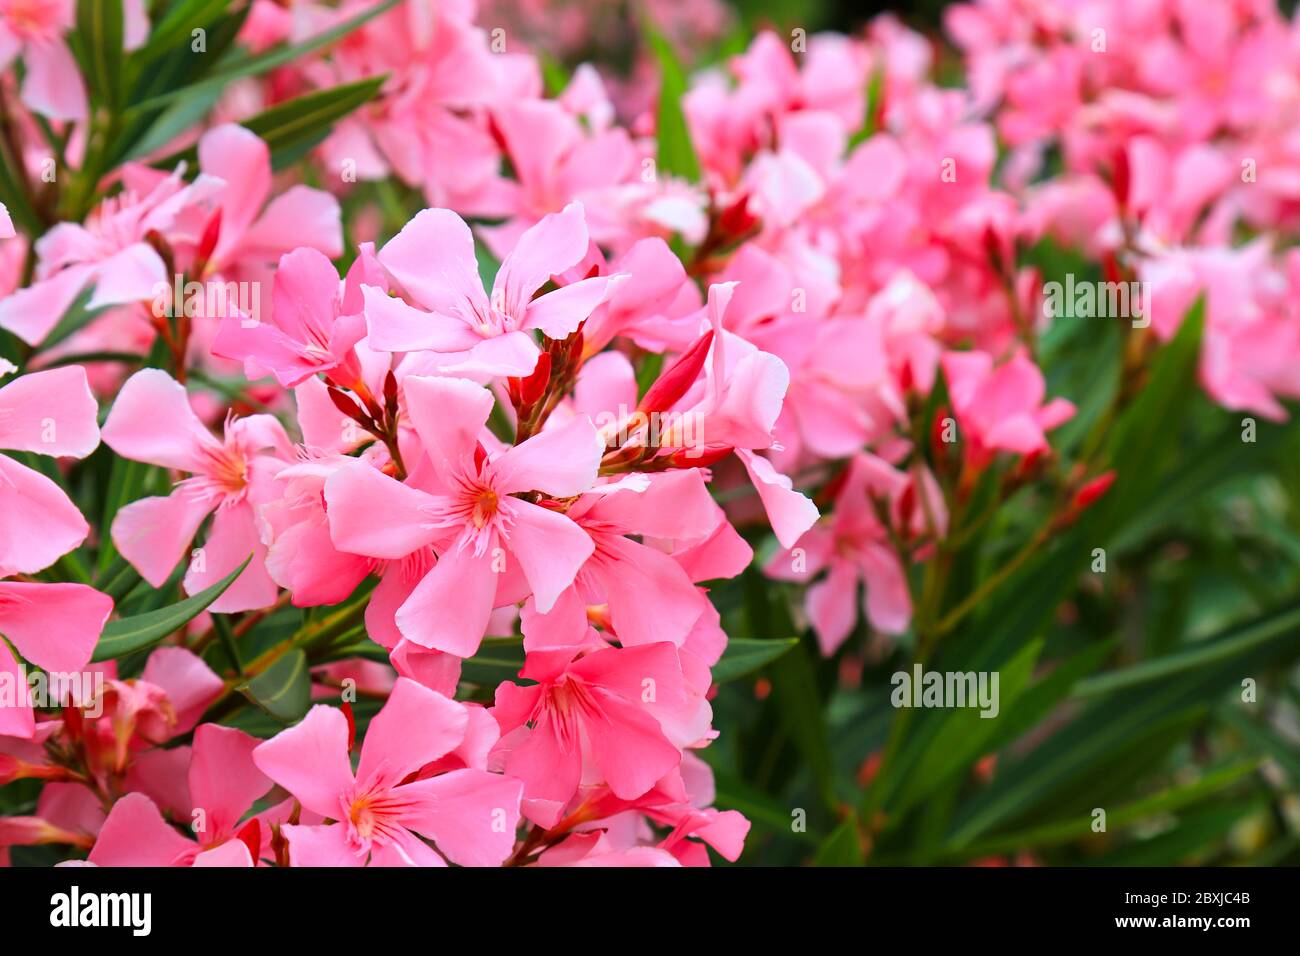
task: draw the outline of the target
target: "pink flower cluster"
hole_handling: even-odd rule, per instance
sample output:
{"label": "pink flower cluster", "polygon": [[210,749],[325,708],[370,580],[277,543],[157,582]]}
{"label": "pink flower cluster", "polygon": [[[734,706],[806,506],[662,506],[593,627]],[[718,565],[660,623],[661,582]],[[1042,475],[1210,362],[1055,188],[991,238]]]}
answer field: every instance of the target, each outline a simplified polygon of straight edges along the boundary
{"label": "pink flower cluster", "polygon": [[[862,626],[891,637],[912,626],[911,570],[927,562],[980,475],[1004,465],[1017,482],[1036,479],[1074,405],[1049,394],[1033,350],[1045,327],[1041,275],[1017,256],[1046,235],[1153,289],[1150,349],[1172,337],[1197,295],[1207,296],[1202,382],[1219,404],[1276,418],[1300,391],[1300,259],[1276,242],[1300,217],[1300,34],[1266,2],[981,2],[952,8],[947,27],[966,58],[970,88],[939,86],[930,42],[885,16],[857,36],[759,34],[746,51],[694,76],[681,107],[702,175],[660,169],[652,96],[624,89],[616,102],[596,68],[581,66],[558,96],[545,97],[537,57],[463,4],[409,0],[367,22],[340,43],[227,91],[213,125],[187,134],[198,163],[165,171],[127,162],[87,218],[0,243],[0,328],[39,348],[79,300],[96,316],[0,388],[0,449],[81,460],[103,441],[116,460],[147,464],[168,478],[95,531],[52,478],[0,454],[0,672],[22,683],[25,667],[99,675],[95,697],[70,707],[0,706],[0,781],[46,780],[33,816],[0,818],[0,845],[67,843],[99,865],[679,865],[739,857],[749,824],[737,811],[713,809],[711,675],[729,643],[705,583],[739,575],[759,555],[769,578],[802,586],[805,617],[828,656]],[[359,600],[366,634],[388,659],[313,660],[317,696],[334,700],[340,677],[384,701],[358,745],[353,707],[321,703],[267,740],[220,723],[238,682],[196,655],[208,618],[152,652],[137,678],[90,661],[114,601],[87,584],[37,579],[88,541],[112,546],[147,585],[198,594],[247,566],[206,611],[253,623],[281,607],[318,608]],[[46,120],[76,125],[86,114],[66,45],[71,3],[0,0],[0,64],[22,57],[21,104]],[[273,173],[269,147],[238,121],[292,94],[386,73],[380,95],[340,122],[312,156],[318,187]],[[251,48],[312,36],[368,5],[255,2],[244,32]],[[343,206],[367,183],[397,181],[427,204],[384,243],[373,208],[344,228]],[[465,662],[510,636],[523,639],[524,667],[480,702],[461,700]],[[229,293],[172,315],[174,277]],[[95,359],[63,365],[68,355],[164,353],[171,371]],[[143,4],[128,4],[128,45],[147,35]],[[204,384],[242,375],[249,381],[236,403]],[[960,451],[932,469],[921,451],[955,441]],[[942,383],[945,397],[929,434],[925,408]],[[1106,476],[1075,475],[1073,491],[1104,487]]]}

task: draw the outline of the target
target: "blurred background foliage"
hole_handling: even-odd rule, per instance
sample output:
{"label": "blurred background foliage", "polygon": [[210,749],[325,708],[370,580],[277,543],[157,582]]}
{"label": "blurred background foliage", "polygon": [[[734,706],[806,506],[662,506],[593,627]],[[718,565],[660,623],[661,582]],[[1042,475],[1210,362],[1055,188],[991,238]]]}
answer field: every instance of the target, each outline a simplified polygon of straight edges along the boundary
{"label": "blurred background foliage", "polygon": [[[1122,332],[1114,326],[1059,322],[1044,338],[1039,357],[1053,394],[1072,399],[1081,413],[1059,436],[1064,470],[1089,441],[1100,441],[1119,479],[1101,504],[1039,550],[1031,544],[1048,511],[1031,487],[1012,497],[955,554],[944,609],[987,591],[972,614],[941,640],[926,669],[1000,671],[1003,710],[996,720],[981,720],[971,711],[893,709],[890,676],[919,660],[915,633],[891,642],[869,634],[864,622],[832,659],[823,660],[800,612],[797,591],[751,571],[712,590],[729,634],[746,639],[800,638],[796,648],[759,672],[722,685],[713,704],[721,737],[704,755],[718,774],[718,805],[742,809],[756,823],[740,864],[1273,865],[1300,862],[1300,425],[1259,423],[1250,442],[1244,417],[1210,403],[1194,380],[1200,330],[1198,313],[1159,355],[1144,382],[1123,382]],[[907,4],[819,0],[735,0],[732,32],[697,68],[725,58],[761,28],[853,31],[886,10],[943,45],[940,0]],[[1073,274],[1099,279],[1097,268],[1046,242],[1022,261],[1040,266],[1045,282]],[[1102,418],[1116,389],[1141,386],[1140,396],[1115,421]],[[1027,543],[1034,554],[997,587],[987,586]],[[1092,572],[1097,547],[1105,550],[1105,572]],[[1106,811],[1105,832],[1095,831],[1096,809]]]}

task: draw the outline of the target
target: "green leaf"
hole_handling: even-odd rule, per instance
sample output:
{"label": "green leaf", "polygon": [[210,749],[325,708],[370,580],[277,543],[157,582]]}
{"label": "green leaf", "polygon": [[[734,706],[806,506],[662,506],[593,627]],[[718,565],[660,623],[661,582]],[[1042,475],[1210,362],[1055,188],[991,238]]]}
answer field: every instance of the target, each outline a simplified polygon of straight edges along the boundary
{"label": "green leaf", "polygon": [[146,131],[126,152],[124,159],[138,159],[165,147],[182,133],[198,124],[209,112],[220,98],[221,92],[220,88],[208,88],[195,91],[192,95],[174,102],[159,114]]}
{"label": "green leaf", "polygon": [[848,144],[850,151],[876,133],[876,122],[884,87],[885,77],[885,70],[879,67],[873,70],[869,78],[862,125],[851,137]]}
{"label": "green leaf", "polygon": [[720,809],[733,809],[739,811],[752,821],[763,825],[774,832],[804,842],[820,842],[821,838],[816,831],[810,828],[806,819],[804,828],[795,829],[793,825],[795,820],[790,808],[775,800],[772,796],[746,784],[715,766],[714,773],[716,793],[714,805]]}
{"label": "green leaf", "polygon": [[1126,522],[1139,515],[1145,504],[1159,496],[1170,464],[1181,465],[1182,430],[1179,426],[1186,416],[1191,397],[1197,389],[1196,379],[1205,315],[1205,303],[1203,295],[1192,307],[1175,336],[1161,351],[1153,364],[1150,379],[1117,423],[1108,450],[1109,465],[1118,473],[1113,486],[1096,506],[1098,523],[1106,539],[1112,538]]}
{"label": "green leaf", "polygon": [[[386,76],[376,76],[359,81],[309,93],[277,105],[244,121],[241,125],[260,136],[271,150],[274,165],[278,158],[277,154],[284,154],[314,145],[325,137],[334,123],[359,107],[373,97],[386,80]],[[197,157],[196,146],[184,151],[172,154],[154,163],[157,167],[170,169],[182,161],[192,163]]]}
{"label": "green leaf", "polygon": [[865,862],[863,850],[859,837],[858,818],[855,812],[851,814],[832,832],[818,849],[813,862],[816,867],[862,867]]}
{"label": "green leaf", "polygon": [[820,796],[827,809],[835,809],[839,803],[834,784],[834,769],[824,708],[808,653],[802,644],[791,649],[769,665],[772,687],[772,696],[782,717],[782,725],[802,755]]}
{"label": "green leaf", "polygon": [[1002,707],[1009,712],[1029,681],[1043,642],[1038,640],[1029,643],[1007,664],[993,672],[998,675],[998,713],[988,717],[982,715],[980,708],[967,701],[967,706],[954,709],[946,718],[934,736],[924,744],[923,752],[916,765],[901,779],[895,800],[887,805],[895,812],[906,810],[990,750],[989,743],[999,729]]}
{"label": "green leaf", "polygon": [[1246,744],[1262,755],[1271,758],[1285,771],[1295,786],[1300,786],[1300,753],[1294,743],[1286,739],[1266,723],[1253,719],[1245,713],[1246,709],[1239,703],[1226,705],[1217,713],[1220,719],[1245,740]]}
{"label": "green leaf", "polygon": [[10,157],[7,150],[0,143],[0,201],[7,209],[15,223],[33,237],[42,234],[45,228],[30,202],[21,157]]}
{"label": "green leaf", "polygon": [[[1163,814],[1174,812],[1195,804],[1222,791],[1257,769],[1258,762],[1250,759],[1211,771],[1192,783],[1176,786],[1109,811],[1106,818],[1108,832]],[[1091,814],[1070,819],[1057,821],[964,848],[961,853],[964,858],[989,856],[1025,849],[1035,849],[1067,843],[1087,837],[1093,832]]]}
{"label": "green leaf", "polygon": [[153,24],[150,34],[144,46],[133,53],[132,57],[137,63],[142,65],[174,51],[179,44],[189,45],[194,30],[207,28],[226,12],[232,0],[177,0],[157,22]]}
{"label": "green leaf", "polygon": [[92,662],[100,662],[116,658],[148,647],[184,626],[205,610],[231,586],[252,559],[252,555],[226,577],[195,595],[170,606],[131,617],[107,622],[92,657]]}
{"label": "green leaf", "polygon": [[1078,683],[1075,697],[1091,702],[1068,724],[1019,761],[1000,769],[995,783],[961,807],[949,844],[962,847],[998,824],[1014,819],[1084,780],[1096,781],[1101,765],[1116,760],[1166,728],[1196,716],[1203,708],[1254,668],[1264,666],[1293,645],[1300,626],[1299,602],[1232,628],[1194,648],[1169,655],[1172,660],[1149,662]]}
{"label": "green leaf", "polygon": [[798,645],[798,638],[791,638],[770,640],[731,638],[728,642],[726,649],[713,669],[712,676],[714,684],[720,684],[748,674],[774,661]]}
{"label": "green leaf", "polygon": [[90,310],[88,306],[93,296],[93,289],[87,288],[78,296],[39,346],[38,351],[45,351],[62,342],[107,311],[108,306]]}
{"label": "green leaf", "polygon": [[114,112],[122,103],[123,43],[124,20],[122,0],[78,0],[76,22],[89,72],[86,78],[93,98]]}
{"label": "green leaf", "polygon": [[337,41],[374,18],[393,8],[399,0],[383,0],[359,14],[298,44],[278,46],[253,56],[237,59],[198,83],[167,92],[138,104],[136,108],[142,110],[153,110],[168,104],[178,97],[213,88],[221,90],[237,79],[259,75],[277,67],[299,60],[307,54]]}
{"label": "green leaf", "polygon": [[310,670],[306,655],[301,648],[293,647],[275,661],[264,671],[237,689],[261,709],[273,718],[283,723],[294,723],[307,712],[311,697],[311,685]]}
{"label": "green leaf", "polygon": [[1153,684],[1166,685],[1171,678],[1183,676],[1215,675],[1251,651],[1300,633],[1300,602],[1214,637],[1164,656],[1082,681],[1076,688],[1076,697],[1089,698]]}
{"label": "green leaf", "polygon": [[1097,669],[1114,652],[1116,640],[1108,640],[1091,645],[1053,668],[1051,672],[1021,693],[999,724],[990,744],[993,749],[1008,745],[1035,726],[1068,697],[1079,681]]}
{"label": "green leaf", "polygon": [[516,680],[524,662],[523,642],[517,638],[489,639],[482,642],[479,652],[462,663],[461,679],[483,686],[494,687],[503,681]]}
{"label": "green leaf", "polygon": [[680,177],[690,182],[698,182],[702,176],[697,154],[692,142],[681,104],[687,89],[687,81],[685,71],[668,41],[654,29],[647,28],[646,34],[658,63],[660,72],[660,85],[656,129],[658,141],[657,165],[660,173]]}
{"label": "green leaf", "polygon": [[113,598],[115,603],[119,603],[131,590],[141,583],[142,579],[133,566],[122,557],[116,556],[109,565],[95,576],[94,587]]}
{"label": "green leaf", "polygon": [[1268,810],[1268,799],[1265,794],[1257,794],[1228,801],[1214,801],[1181,817],[1174,828],[1145,841],[1132,843],[1111,854],[1090,861],[1094,866],[1167,866],[1178,863],[1189,862],[1188,858],[1213,842],[1220,840],[1245,817]]}

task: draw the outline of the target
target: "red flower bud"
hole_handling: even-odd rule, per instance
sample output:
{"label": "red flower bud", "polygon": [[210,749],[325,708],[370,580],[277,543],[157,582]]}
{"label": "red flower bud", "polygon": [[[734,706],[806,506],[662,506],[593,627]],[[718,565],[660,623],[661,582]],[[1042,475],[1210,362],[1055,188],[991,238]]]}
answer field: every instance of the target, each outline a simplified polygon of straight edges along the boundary
{"label": "red flower bud", "polygon": [[519,381],[519,401],[520,407],[527,407],[537,404],[545,394],[550,381],[552,366],[551,353],[542,351],[532,373]]}
{"label": "red flower bud", "polygon": [[219,240],[222,222],[222,213],[219,208],[206,225],[195,253],[195,271],[201,277]]}
{"label": "red flower bud", "polygon": [[1122,147],[1117,149],[1112,160],[1112,179],[1111,184],[1113,192],[1121,211],[1126,211],[1130,197],[1131,183],[1131,170],[1127,150]]}
{"label": "red flower bud", "polygon": [[652,384],[638,405],[638,410],[647,414],[664,411],[672,407],[689,389],[697,379],[707,357],[714,333],[711,329],[681,355],[679,359]]}
{"label": "red flower bud", "polygon": [[245,844],[255,865],[259,859],[261,848],[261,833],[260,821],[255,818],[248,821],[236,834],[236,838]]}
{"label": "red flower bud", "polygon": [[711,450],[682,449],[673,453],[669,459],[670,466],[676,468],[691,468],[708,467],[723,459],[733,452],[733,448],[729,446]]}
{"label": "red flower bud", "polygon": [[1085,510],[1105,494],[1114,482],[1117,474],[1113,471],[1107,471],[1096,477],[1081,487],[1075,495],[1072,503],[1071,510],[1076,513]]}
{"label": "red flower bud", "polygon": [[354,713],[351,704],[347,701],[343,701],[341,705],[341,709],[346,719],[348,728],[348,750],[349,754],[354,748],[356,735],[356,726]]}

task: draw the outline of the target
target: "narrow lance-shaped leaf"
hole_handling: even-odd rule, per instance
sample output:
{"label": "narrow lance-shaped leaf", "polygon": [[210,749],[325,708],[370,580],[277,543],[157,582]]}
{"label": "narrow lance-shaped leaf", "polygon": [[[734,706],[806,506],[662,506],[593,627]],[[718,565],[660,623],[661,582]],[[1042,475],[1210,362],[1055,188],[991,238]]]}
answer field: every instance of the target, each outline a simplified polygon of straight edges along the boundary
{"label": "narrow lance-shaped leaf", "polygon": [[87,79],[93,97],[97,102],[115,112],[122,102],[123,47],[124,21],[122,0],[78,0],[76,24],[89,72]]}
{"label": "narrow lance-shaped leaf", "polygon": [[798,638],[766,640],[733,638],[729,640],[723,655],[714,666],[712,673],[713,683],[718,684],[733,680],[757,670],[783,656],[798,644]]}
{"label": "narrow lance-shaped leaf", "polygon": [[105,627],[92,657],[93,663],[110,660],[148,647],[184,626],[205,610],[230,587],[251,561],[251,555],[237,569],[220,581],[188,598],[170,606],[131,617],[110,621]]}
{"label": "narrow lance-shaped leaf", "polygon": [[658,141],[657,165],[660,173],[676,176],[697,183],[701,177],[701,169],[681,105],[687,86],[685,71],[668,41],[651,28],[647,34],[660,69],[660,84],[656,130]]}

